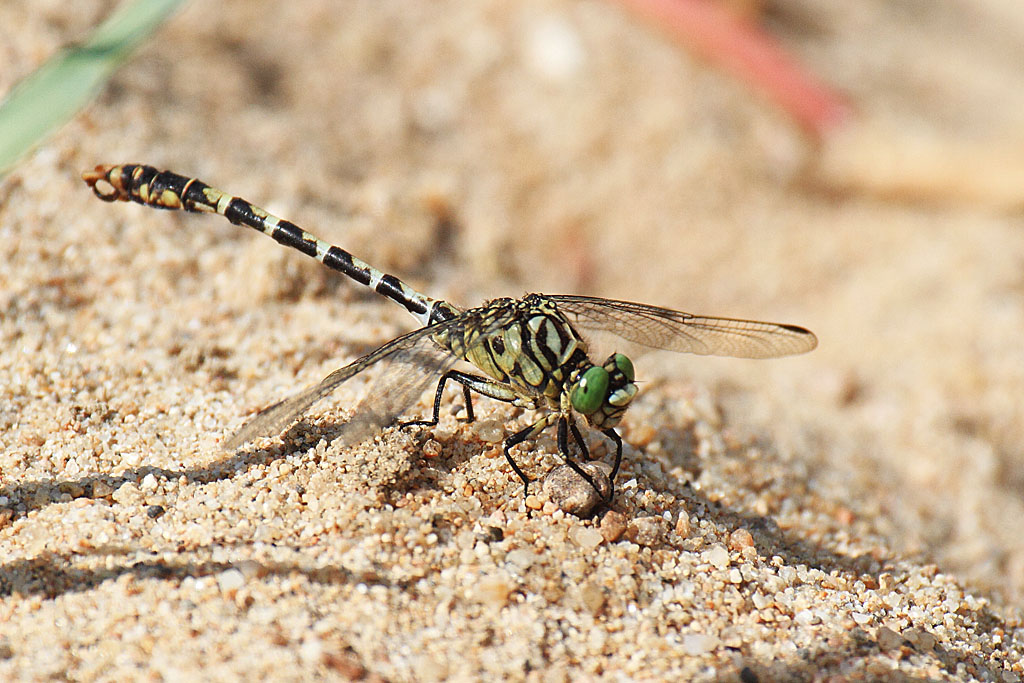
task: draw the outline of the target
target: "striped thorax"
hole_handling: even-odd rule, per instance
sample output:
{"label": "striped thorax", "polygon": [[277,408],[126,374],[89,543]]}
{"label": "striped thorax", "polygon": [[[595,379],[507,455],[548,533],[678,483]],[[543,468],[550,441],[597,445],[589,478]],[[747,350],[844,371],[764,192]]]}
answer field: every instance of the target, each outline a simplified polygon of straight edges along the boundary
{"label": "striped thorax", "polygon": [[631,362],[623,354],[614,354],[601,366],[596,366],[588,356],[586,342],[558,308],[557,303],[541,294],[529,294],[521,299],[501,298],[464,313],[467,325],[448,329],[434,338],[436,342],[471,363],[491,378],[512,388],[519,397],[521,405],[538,408],[543,405],[566,415],[573,410],[584,415],[591,424],[602,429],[614,427],[637,392]]}

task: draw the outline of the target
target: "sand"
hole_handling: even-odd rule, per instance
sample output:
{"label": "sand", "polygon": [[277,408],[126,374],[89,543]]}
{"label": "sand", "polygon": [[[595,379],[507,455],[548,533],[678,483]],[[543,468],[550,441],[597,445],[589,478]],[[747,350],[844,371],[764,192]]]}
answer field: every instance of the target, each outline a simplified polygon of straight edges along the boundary
{"label": "sand", "polygon": [[[1024,148],[1024,23],[1016,0],[974,0],[955,3],[768,3],[769,25],[787,46],[854,101],[860,124],[846,140],[816,147],[761,97],[692,56],[609,1],[515,2],[192,3],[121,69],[97,101],[18,167],[0,187],[0,678],[100,680],[368,679],[379,680],[1022,680],[1024,579],[1024,234],[1010,179]],[[415,325],[402,310],[268,239],[222,220],[98,202],[77,176],[97,163],[146,162],[197,176],[305,226],[429,294],[467,307],[497,295],[567,291],[643,301],[700,313],[797,323],[816,331],[821,347],[806,356],[759,362],[651,353],[634,359],[642,390],[620,429],[627,444],[613,512],[590,520],[566,515],[536,490],[529,509],[501,453],[501,437],[530,417],[523,411],[479,398],[477,425],[459,423],[454,390],[434,430],[387,431],[355,448],[334,440],[374,379],[356,379],[280,437],[225,454],[219,445],[252,414]],[[0,8],[2,90],[102,19],[110,3],[9,3]],[[524,468],[538,478],[559,462],[552,434],[519,451]],[[971,165],[893,167],[900,149],[923,149],[938,159],[969,159]],[[610,457],[600,434],[586,434],[594,452]],[[410,412],[427,414],[427,395]]]}

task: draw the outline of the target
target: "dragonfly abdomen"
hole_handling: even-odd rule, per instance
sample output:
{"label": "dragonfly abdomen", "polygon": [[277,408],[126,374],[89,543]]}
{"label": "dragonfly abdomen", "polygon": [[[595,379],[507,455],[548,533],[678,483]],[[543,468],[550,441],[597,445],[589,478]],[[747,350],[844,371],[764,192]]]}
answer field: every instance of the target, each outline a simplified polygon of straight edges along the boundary
{"label": "dragonfly abdomen", "polygon": [[[100,166],[82,176],[99,198],[108,201],[131,201],[156,208],[220,214],[233,223],[246,226],[266,234],[279,243],[297,250],[401,305],[423,325],[450,319],[459,313],[457,308],[421,294],[395,276],[380,271],[343,249],[325,242],[290,221],[279,218],[242,198],[228,194],[197,179],[146,165],[127,164]],[[102,188],[101,183],[109,185],[110,189]]]}

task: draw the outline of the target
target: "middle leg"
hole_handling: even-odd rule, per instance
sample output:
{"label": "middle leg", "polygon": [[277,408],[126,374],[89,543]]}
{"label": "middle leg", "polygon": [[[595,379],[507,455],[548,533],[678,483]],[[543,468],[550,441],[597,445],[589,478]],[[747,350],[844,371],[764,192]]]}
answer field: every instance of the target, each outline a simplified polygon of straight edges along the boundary
{"label": "middle leg", "polygon": [[444,374],[438,384],[434,399],[431,418],[426,420],[414,420],[401,423],[400,428],[415,426],[434,426],[438,424],[443,393],[447,382],[451,380],[459,383],[462,387],[467,413],[466,423],[476,420],[472,406],[471,389],[491,398],[508,402],[514,401],[517,397],[507,385],[482,377],[453,370]]}

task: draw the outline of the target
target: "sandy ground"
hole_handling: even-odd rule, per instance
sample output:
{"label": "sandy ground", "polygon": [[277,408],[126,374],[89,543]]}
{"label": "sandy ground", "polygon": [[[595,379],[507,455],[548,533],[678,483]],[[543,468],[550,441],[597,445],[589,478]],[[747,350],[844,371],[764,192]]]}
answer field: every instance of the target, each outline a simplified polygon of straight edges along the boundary
{"label": "sandy ground", "polygon": [[[1024,19],[1018,0],[769,2],[768,23],[787,46],[854,101],[862,127],[847,141],[817,149],[756,94],[702,63],[614,4],[597,0],[457,3],[327,2],[192,3],[122,70],[98,100],[0,185],[0,678],[151,679],[311,678],[576,680],[587,677],[662,680],[1021,680],[1024,578],[1024,225],[1009,182],[1024,160]],[[403,311],[271,241],[221,220],[98,203],[77,176],[95,164],[141,161],[193,174],[282,214],[437,297],[463,305],[528,291],[575,292],[645,301],[701,313],[792,322],[813,328],[822,343],[812,354],[773,362],[651,355],[635,359],[643,390],[621,427],[628,445],[613,515],[584,521],[544,506],[528,518],[518,481],[500,456],[500,435],[528,417],[502,404],[478,400],[482,423],[467,428],[448,412],[435,431],[394,432],[352,449],[330,441],[370,383],[355,380],[285,435],[227,454],[218,445],[251,414],[413,326]],[[100,20],[112,3],[33,3],[0,6],[0,86],[3,90]],[[536,476],[558,462],[553,438],[544,435],[520,456]],[[901,149],[925,149],[936,162],[899,164]]]}

